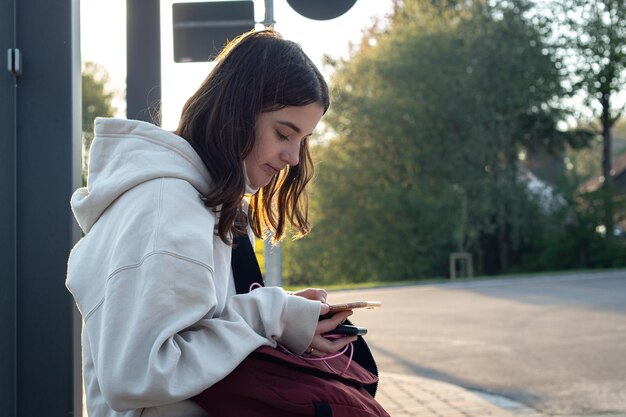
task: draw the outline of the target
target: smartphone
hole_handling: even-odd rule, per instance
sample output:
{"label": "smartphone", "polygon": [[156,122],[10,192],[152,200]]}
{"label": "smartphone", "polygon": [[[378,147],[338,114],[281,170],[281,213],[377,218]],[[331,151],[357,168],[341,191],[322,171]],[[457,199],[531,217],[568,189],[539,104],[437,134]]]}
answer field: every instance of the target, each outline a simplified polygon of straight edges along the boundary
{"label": "smartphone", "polygon": [[359,326],[348,325],[340,324],[334,329],[330,331],[323,334],[324,335],[342,335],[349,336],[356,335],[361,336],[367,334],[367,328]]}
{"label": "smartphone", "polygon": [[329,313],[335,313],[341,311],[357,309],[362,308],[370,309],[377,308],[382,306],[382,302],[378,301],[357,301],[359,302],[354,302],[335,304],[330,304],[329,306],[330,308]]}

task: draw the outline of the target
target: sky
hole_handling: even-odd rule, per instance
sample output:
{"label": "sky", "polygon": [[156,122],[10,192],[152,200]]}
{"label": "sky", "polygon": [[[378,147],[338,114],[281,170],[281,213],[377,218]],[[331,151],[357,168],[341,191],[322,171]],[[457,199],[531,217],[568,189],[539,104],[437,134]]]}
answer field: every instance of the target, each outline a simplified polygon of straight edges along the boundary
{"label": "sky", "polygon": [[[322,55],[327,54],[333,57],[347,56],[350,42],[358,43],[363,29],[369,25],[374,17],[383,17],[391,11],[393,0],[357,0],[354,6],[342,16],[328,21],[318,21],[305,18],[291,9],[286,0],[273,0],[274,10],[275,29],[285,37],[300,44],[305,51],[327,76],[330,70],[322,66]],[[102,64],[108,71],[111,79],[110,88],[115,91],[123,91],[125,87],[126,66],[125,13],[126,0],[81,0],[81,52],[83,61],[92,61]],[[183,1],[161,0],[162,75],[162,123],[164,128],[171,130],[175,128],[184,102],[197,89],[212,67],[211,63],[175,63],[173,59],[172,22],[172,4]],[[264,0],[254,0],[256,22],[262,21],[265,15]],[[124,117],[125,104],[118,99],[114,104],[119,108],[119,117]],[[259,23],[256,28],[263,28]]]}

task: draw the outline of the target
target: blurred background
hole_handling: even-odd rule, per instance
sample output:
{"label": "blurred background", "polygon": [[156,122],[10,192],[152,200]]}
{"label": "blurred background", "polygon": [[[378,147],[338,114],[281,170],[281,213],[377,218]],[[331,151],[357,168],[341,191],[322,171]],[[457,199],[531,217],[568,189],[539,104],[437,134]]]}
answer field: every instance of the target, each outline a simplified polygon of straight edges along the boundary
{"label": "blurred background", "polygon": [[[313,231],[303,240],[282,244],[282,284],[289,286],[404,282],[431,279],[624,267],[626,263],[626,123],[623,118],[626,53],[626,5],[623,1],[540,0],[360,0],[340,18],[318,22],[297,14],[285,1],[274,1],[275,30],[301,44],[327,77],[332,89],[332,105],[315,137],[313,151],[317,167],[311,194]],[[81,41],[83,80],[83,132],[85,156],[90,146],[94,116],[125,115],[125,0],[81,0]],[[172,1],[161,1],[162,54],[162,99],[158,106],[164,128],[175,129],[184,100],[191,95],[212,68],[210,62],[174,63],[172,52]],[[263,17],[263,2],[254,3],[257,22]]]}

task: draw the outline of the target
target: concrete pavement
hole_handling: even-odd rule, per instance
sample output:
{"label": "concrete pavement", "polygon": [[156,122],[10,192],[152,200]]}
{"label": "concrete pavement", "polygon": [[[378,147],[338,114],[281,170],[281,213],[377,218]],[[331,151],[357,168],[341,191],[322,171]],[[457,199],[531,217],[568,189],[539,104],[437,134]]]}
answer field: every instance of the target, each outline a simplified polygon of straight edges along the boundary
{"label": "concrete pavement", "polygon": [[507,401],[498,397],[475,393],[455,385],[416,376],[382,372],[381,374],[376,398],[392,417],[542,417],[538,413],[517,403]]}

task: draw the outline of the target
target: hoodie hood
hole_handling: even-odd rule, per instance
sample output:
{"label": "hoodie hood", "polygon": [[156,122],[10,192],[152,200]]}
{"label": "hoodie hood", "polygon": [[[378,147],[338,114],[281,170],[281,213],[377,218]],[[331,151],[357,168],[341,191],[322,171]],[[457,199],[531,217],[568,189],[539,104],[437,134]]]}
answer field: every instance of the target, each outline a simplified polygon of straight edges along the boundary
{"label": "hoodie hood", "polygon": [[72,210],[82,230],[87,233],[102,214],[119,196],[142,183],[158,178],[170,177],[187,181],[203,195],[207,194],[211,187],[211,179],[205,165],[190,144],[184,139],[147,122],[123,119],[97,118],[95,122],[95,136],[90,152],[87,188],[79,188],[71,198]]}

